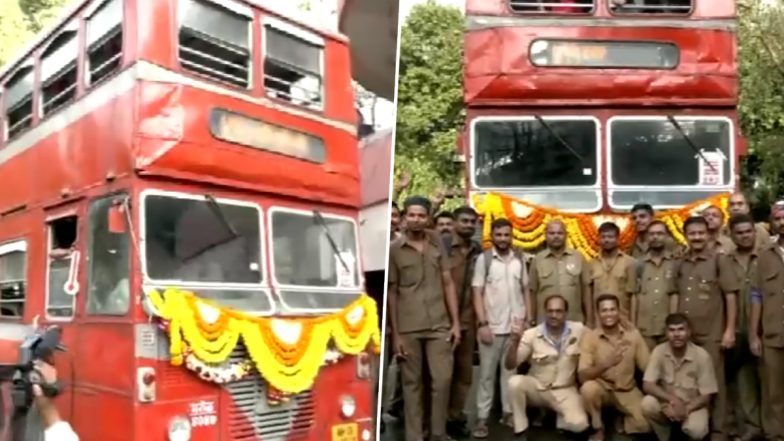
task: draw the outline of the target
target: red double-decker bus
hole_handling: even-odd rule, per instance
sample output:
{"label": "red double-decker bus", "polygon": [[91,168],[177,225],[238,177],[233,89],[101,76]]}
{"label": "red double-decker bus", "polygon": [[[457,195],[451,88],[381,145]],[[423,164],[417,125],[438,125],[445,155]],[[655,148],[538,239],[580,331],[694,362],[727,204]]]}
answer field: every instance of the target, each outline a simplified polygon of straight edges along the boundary
{"label": "red double-decker bus", "polygon": [[679,207],[733,189],[737,183],[738,160],[744,145],[737,123],[738,85],[735,0],[490,0],[466,0],[467,28],[465,32],[464,96],[467,109],[466,128],[461,142],[466,160],[467,189],[472,195],[498,192],[536,204],[567,212],[588,213],[626,212],[637,202],[647,202],[658,208]]}
{"label": "red double-decker bus", "polygon": [[[83,440],[368,440],[374,437],[369,353],[344,356],[321,368],[312,387],[279,404],[268,401],[268,383],[256,372],[243,380],[221,385],[205,381],[182,366],[170,366],[167,337],[145,309],[145,292],[176,287],[253,317],[319,317],[345,308],[362,295],[357,225],[360,197],[356,121],[347,38],[278,14],[274,3],[257,0],[91,0],[78,2],[51,31],[45,32],[0,74],[0,177],[0,363],[15,363],[20,341],[31,332],[31,324],[61,326],[68,352],[57,357],[57,368],[66,388],[56,402],[63,418],[70,422]],[[11,439],[9,390],[5,384],[1,439]],[[248,358],[239,347],[230,360]],[[37,435],[35,425],[28,427],[29,439]]]}

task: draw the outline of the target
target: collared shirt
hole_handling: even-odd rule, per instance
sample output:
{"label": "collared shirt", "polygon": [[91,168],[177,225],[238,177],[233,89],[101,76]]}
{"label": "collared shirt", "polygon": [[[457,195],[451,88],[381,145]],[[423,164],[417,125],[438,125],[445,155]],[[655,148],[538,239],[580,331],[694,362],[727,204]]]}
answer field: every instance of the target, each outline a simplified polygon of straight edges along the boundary
{"label": "collared shirt", "polygon": [[586,332],[580,344],[580,354],[578,372],[596,366],[599,362],[614,356],[616,348],[620,347],[624,349],[621,362],[603,372],[596,380],[606,388],[610,390],[623,391],[630,391],[636,387],[635,378],[636,370],[644,371],[648,365],[650,353],[646,343],[641,334],[635,329],[628,330],[620,329],[618,336],[607,335],[603,329],[600,327]]}
{"label": "collared shirt", "polygon": [[722,255],[727,255],[735,250],[735,244],[729,237],[722,234],[719,234],[715,240],[708,243],[709,247],[715,252]]}
{"label": "collared shirt", "polygon": [[742,256],[735,247],[727,256],[739,285],[738,300],[737,299],[738,310],[737,314],[738,322],[737,331],[744,333],[748,332],[748,324],[749,320],[752,289],[754,282],[757,278],[758,256],[757,250],[753,249],[749,255]]}
{"label": "collared shirt", "polygon": [[451,273],[455,288],[458,300],[458,310],[462,329],[466,329],[470,326],[474,326],[474,310],[472,300],[471,284],[476,260],[475,256],[482,252],[481,246],[477,243],[471,240],[467,241],[455,233],[453,233],[448,242],[448,251],[450,262]]}
{"label": "collared shirt", "polygon": [[68,423],[60,420],[52,425],[44,431],[44,441],[79,441],[79,438]]}
{"label": "collared shirt", "polygon": [[784,254],[777,243],[773,243],[762,249],[758,250],[757,277],[754,283],[762,299],[762,313],[761,322],[763,342],[767,347],[784,348]]}
{"label": "collared shirt", "polygon": [[631,308],[631,296],[635,290],[635,259],[620,251],[613,257],[604,257],[600,255],[589,263],[589,267],[591,284],[593,289],[593,297],[592,306],[598,296],[605,294],[612,294],[619,298],[621,310],[628,315]]}
{"label": "collared shirt", "polygon": [[[765,247],[771,243],[775,241],[768,230],[768,229],[764,223],[755,223],[755,249],[761,249]],[[722,235],[727,237],[731,239],[730,231],[728,225],[725,225],[722,229]]]}
{"label": "collared shirt", "polygon": [[442,280],[442,273],[449,270],[449,260],[443,249],[443,245],[436,233],[427,232],[425,246],[422,253],[415,248],[404,235],[390,245],[388,287],[391,292],[397,293],[397,328],[400,333],[448,329],[450,325]]}
{"label": "collared shirt", "polygon": [[688,343],[684,356],[680,359],[675,357],[669,343],[666,342],[657,346],[653,351],[643,378],[643,382],[655,383],[684,400],[688,401],[699,396],[710,395],[718,393],[718,387],[714,367],[710,356],[706,350],[692,343]]}
{"label": "collared shirt", "polygon": [[722,337],[726,324],[725,295],[737,293],[739,289],[739,284],[728,259],[724,256],[707,251],[699,254],[688,253],[682,260],[679,266],[679,272],[676,276],[676,281],[679,293],[679,312],[686,314],[690,319],[693,335],[697,338],[713,341],[720,341]]}
{"label": "collared shirt", "polygon": [[541,321],[545,315],[544,302],[550,296],[556,294],[563,296],[569,302],[568,320],[584,322],[583,307],[583,290],[588,288],[589,274],[588,266],[583,256],[574,249],[566,248],[562,255],[557,255],[548,248],[540,252],[533,259],[530,270],[530,287],[536,306],[537,321]]}
{"label": "collared shirt", "polygon": [[[644,241],[637,237],[627,253],[636,259],[642,258],[648,253],[649,245],[647,241]],[[665,251],[674,256],[679,256],[684,251],[683,247],[674,240],[671,236],[667,236],[665,240]]]}
{"label": "collared shirt", "polygon": [[493,247],[492,252],[493,259],[486,275],[485,252],[477,256],[472,283],[473,288],[483,288],[483,299],[489,328],[496,335],[510,334],[511,330],[512,317],[525,318],[526,314],[523,292],[528,283],[528,277],[524,262],[517,258],[511,249],[506,256],[501,256]]}
{"label": "collared shirt", "polygon": [[547,335],[545,324],[526,330],[523,334],[517,350],[517,359],[519,363],[529,361],[531,366],[528,375],[538,380],[541,390],[558,389],[575,386],[577,365],[580,354],[580,341],[586,329],[582,323],[573,321],[566,321],[560,345],[555,345],[551,336]]}
{"label": "collared shirt", "polygon": [[669,296],[677,293],[677,288],[675,282],[675,276],[677,260],[670,254],[666,252],[659,258],[653,257],[649,251],[638,263],[639,267],[639,274],[638,289],[636,294],[638,306],[636,324],[642,335],[650,337],[663,336],[665,332],[665,321],[669,311]]}

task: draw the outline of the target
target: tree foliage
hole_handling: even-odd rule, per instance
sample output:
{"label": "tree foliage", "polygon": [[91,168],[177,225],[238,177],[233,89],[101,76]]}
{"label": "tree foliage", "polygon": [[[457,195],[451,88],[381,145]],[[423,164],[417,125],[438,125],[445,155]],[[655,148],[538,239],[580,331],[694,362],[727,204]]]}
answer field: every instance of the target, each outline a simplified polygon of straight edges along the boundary
{"label": "tree foliage", "polygon": [[34,38],[35,34],[48,25],[61,13],[63,7],[75,0],[3,0],[3,5],[0,9],[0,65],[4,64],[12,59]]}
{"label": "tree foliage", "polygon": [[395,154],[395,164],[396,174],[409,173],[412,177],[411,186],[404,192],[431,195],[440,186],[460,185],[460,166],[453,163],[459,129],[463,121],[462,74],[463,17],[459,9],[436,4],[431,0],[414,7],[402,28],[401,36],[397,101],[397,123]]}

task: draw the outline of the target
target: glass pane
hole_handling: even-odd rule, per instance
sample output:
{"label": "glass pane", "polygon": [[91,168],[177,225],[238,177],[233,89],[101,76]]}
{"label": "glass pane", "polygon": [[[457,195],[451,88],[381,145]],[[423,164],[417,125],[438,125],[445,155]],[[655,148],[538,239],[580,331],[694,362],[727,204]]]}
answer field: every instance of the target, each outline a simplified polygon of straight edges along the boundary
{"label": "glass pane", "polygon": [[203,199],[181,199],[167,196],[151,195],[145,198],[145,223],[146,267],[149,278],[160,280],[174,280],[191,282],[246,283],[259,284],[262,279],[260,248],[260,221],[258,208],[220,203],[212,204]]}
{"label": "glass pane", "polygon": [[115,315],[122,315],[128,311],[130,304],[130,285],[129,281],[130,263],[129,259],[130,253],[128,232],[112,232],[109,225],[110,211],[115,200],[124,196],[115,195],[94,202],[90,208],[88,245],[89,249],[88,262],[88,272],[89,286],[87,304],[88,313]]}
{"label": "glass pane", "polygon": [[0,256],[0,283],[24,281],[25,279],[25,261],[26,253],[21,251],[15,251]]}
{"label": "glass pane", "polygon": [[71,258],[67,258],[50,260],[48,284],[48,293],[47,314],[53,317],[71,317],[73,314],[73,306],[75,297],[65,292],[65,286],[68,280],[70,268]]}
{"label": "glass pane", "polygon": [[594,0],[509,0],[510,9],[514,12],[523,13],[536,13],[575,14],[584,14],[593,12]]}
{"label": "glass pane", "polygon": [[[319,224],[314,216],[299,213],[281,212],[274,212],[272,216],[272,237],[275,275],[278,283],[288,285],[332,287],[355,287],[359,284],[357,248],[354,223],[347,220],[323,218],[343,261],[342,263],[330,244],[328,237],[323,226]],[[344,268],[343,263],[349,268]]]}
{"label": "glass pane", "polygon": [[316,74],[320,76],[321,68],[321,57],[322,47],[310,43],[268,25],[265,27],[266,31],[265,35],[266,39],[266,56],[285,63],[291,66]]}
{"label": "glass pane", "polygon": [[679,14],[684,15],[690,13],[692,8],[692,0],[608,0],[610,10],[614,13],[638,14],[642,13],[647,14]]}
{"label": "glass pane", "polygon": [[[663,186],[685,186],[728,185],[731,178],[730,163],[733,153],[731,149],[731,129],[729,121],[718,120],[681,119],[676,119],[684,133],[680,133],[675,126],[666,119],[646,120],[615,120],[610,123],[610,137],[611,171],[612,183],[616,185]],[[701,151],[707,162],[690,145],[683,134],[691,140],[695,147]]]}
{"label": "glass pane", "polygon": [[181,0],[179,4],[182,26],[198,31],[240,48],[250,49],[250,19],[237,14],[213,4],[194,0]]}
{"label": "glass pane", "polygon": [[41,71],[41,80],[44,84],[52,77],[69,64],[75,63],[78,55],[78,43],[76,31],[66,31],[58,36],[47,49],[42,58]]}
{"label": "glass pane", "polygon": [[361,293],[357,292],[324,292],[302,291],[295,291],[285,290],[279,292],[286,307],[293,309],[331,309],[338,310],[344,308],[360,297]]}
{"label": "glass pane", "polygon": [[101,6],[99,10],[90,17],[87,22],[87,47],[91,46],[111,31],[122,23],[123,17],[123,5],[122,0],[109,0]]}
{"label": "glass pane", "polygon": [[524,120],[486,120],[476,122],[474,126],[474,145],[473,158],[475,162],[475,185],[486,187],[542,186],[587,186],[595,184],[597,180],[597,132],[596,122],[589,120],[545,120],[549,128],[534,119]]}
{"label": "glass pane", "polygon": [[704,190],[697,188],[692,189],[682,190],[661,191],[644,189],[640,190],[615,190],[610,192],[610,205],[615,209],[624,213],[628,213],[628,211],[633,205],[643,201],[649,203],[655,208],[681,207],[722,193],[726,193],[727,189],[715,190]]}
{"label": "glass pane", "polygon": [[33,80],[33,67],[24,67],[15,74],[6,85],[5,107],[6,111],[13,108],[26,97],[32,94]]}

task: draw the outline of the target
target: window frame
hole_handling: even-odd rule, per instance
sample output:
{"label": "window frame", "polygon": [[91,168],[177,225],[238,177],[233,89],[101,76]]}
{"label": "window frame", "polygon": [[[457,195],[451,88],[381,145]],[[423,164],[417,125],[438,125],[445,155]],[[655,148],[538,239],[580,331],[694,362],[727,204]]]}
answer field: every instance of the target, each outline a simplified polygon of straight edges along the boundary
{"label": "window frame", "polygon": [[[80,82],[79,75],[80,39],[80,26],[78,20],[73,20],[58,30],[55,36],[50,39],[42,49],[40,57],[40,77],[38,83],[39,97],[38,118],[44,119],[78,99],[78,89]],[[49,101],[54,102],[67,93],[73,93],[71,100],[52,108],[46,112],[45,89],[51,84],[57,81],[73,69],[76,78],[71,88],[61,92]],[[73,59],[64,63],[56,64],[51,73],[45,71],[46,62],[48,57],[65,57],[72,52]],[[62,38],[65,38],[68,33],[73,35],[57,48],[49,52],[51,47]]]}
{"label": "window frame", "polygon": [[[569,192],[576,190],[597,192],[597,202],[591,211],[598,211],[602,206],[604,198],[602,194],[602,178],[604,171],[604,164],[602,158],[602,123],[598,117],[587,115],[542,115],[540,116],[546,121],[591,121],[595,124],[596,142],[596,168],[594,172],[595,180],[594,184],[586,186],[479,186],[476,181],[476,169],[477,165],[476,154],[477,132],[476,127],[478,123],[490,121],[536,121],[532,115],[517,115],[479,116],[472,119],[470,123],[469,150],[470,154],[469,169],[471,190],[477,192],[502,192],[510,190],[526,191],[531,190],[539,191],[544,190]],[[583,212],[587,209],[563,210],[568,211]]]}
{"label": "window frame", "polygon": [[662,13],[627,12],[629,13],[619,12],[611,6],[612,0],[604,0],[607,9],[610,15],[614,17],[653,17],[676,18],[681,18],[692,17],[696,8],[696,2],[700,0],[690,0],[691,4],[691,7],[687,13],[674,13],[670,12]]}
{"label": "window frame", "polygon": [[133,286],[132,282],[133,272],[133,239],[129,230],[124,233],[128,242],[128,254],[127,263],[128,286],[130,297],[127,309],[121,313],[111,313],[90,311],[89,307],[91,298],[93,275],[92,263],[93,255],[93,246],[94,240],[93,233],[92,210],[98,202],[120,198],[130,198],[130,194],[126,191],[122,190],[117,192],[107,194],[94,198],[90,200],[87,209],[86,217],[87,221],[87,234],[85,251],[86,275],[85,303],[84,310],[86,316],[95,317],[124,317],[131,311],[133,303]]}
{"label": "window frame", "polygon": [[[274,251],[274,238],[273,215],[276,213],[285,213],[298,215],[313,218],[312,211],[277,205],[267,208],[268,235],[268,239],[270,244],[270,266],[272,286],[279,292],[284,291],[334,292],[349,294],[355,294],[363,289],[362,263],[361,260],[361,248],[359,240],[359,234],[357,221],[353,217],[320,211],[324,219],[331,219],[343,221],[348,221],[352,224],[357,255],[355,256],[358,285],[352,287],[328,286],[319,286],[284,284],[277,281]],[[283,297],[279,295],[280,300],[282,304],[287,310],[295,312],[299,311],[316,312],[320,311],[319,309],[299,308],[295,308],[288,305]]]}
{"label": "window frame", "polygon": [[[654,71],[672,71],[677,70],[681,63],[681,49],[676,42],[661,40],[631,40],[627,39],[621,40],[595,39],[580,39],[561,37],[535,37],[528,46],[528,61],[532,67],[543,69],[569,69],[592,70],[608,70],[612,71],[629,70]],[[649,45],[656,44],[665,45],[673,47],[677,50],[677,58],[675,63],[672,67],[638,66],[615,66],[606,64],[599,66],[553,64],[549,65],[544,64],[540,64],[534,61],[532,51],[534,44],[541,41],[551,43],[574,43],[579,45],[584,43],[627,44],[632,44]]]}
{"label": "window frame", "polygon": [[[125,23],[125,10],[123,0],[101,0],[89,6],[84,15],[84,31],[85,35],[84,48],[84,75],[82,81],[84,86],[89,89],[108,80],[118,73],[122,68],[125,51],[125,38],[126,34]],[[121,13],[119,27],[119,31],[122,44],[117,71],[97,81],[92,81],[92,67],[90,61],[91,47],[99,47],[113,38],[115,33],[114,28],[110,29],[92,42],[90,42],[90,24],[92,19],[106,8],[108,8],[112,2],[116,2],[120,3],[120,9]],[[103,67],[113,61],[111,60],[98,67]]]}
{"label": "window frame", "polygon": [[[0,316],[0,322],[14,322],[24,320],[24,307],[27,306],[28,296],[28,289],[29,248],[27,239],[11,239],[0,243],[0,257],[16,252],[22,252],[24,255],[24,281],[23,281],[25,292],[22,300],[23,310],[22,314],[19,316]],[[0,304],[4,304],[6,302],[0,299]],[[0,277],[0,283],[5,281]]]}
{"label": "window frame", "polygon": [[[75,210],[60,213],[46,218],[45,222],[46,234],[46,251],[45,255],[46,263],[45,294],[44,312],[47,320],[54,322],[71,322],[76,318],[77,298],[83,291],[83,286],[81,286],[82,270],[84,259],[83,251],[79,248],[79,242],[81,238],[80,229],[82,225],[83,219],[79,212]],[[53,235],[52,224],[58,221],[71,217],[76,217],[76,235],[74,240],[73,249],[79,253],[79,261],[77,265],[77,281],[79,284],[79,289],[77,293],[71,296],[71,304],[72,314],[69,316],[52,316],[50,313],[50,298],[51,292],[50,288],[51,266],[52,259],[49,254],[53,251],[52,245],[54,237]],[[73,253],[68,259],[70,263],[73,258]]]}
{"label": "window frame", "polygon": [[[177,16],[175,22],[174,35],[176,39],[176,62],[180,72],[227,88],[248,93],[252,92],[254,88],[255,77],[254,62],[255,54],[254,39],[255,15],[252,8],[235,0],[221,0],[220,2],[213,0],[177,0]],[[201,3],[217,9],[222,9],[226,11],[248,19],[248,54],[249,56],[247,86],[243,87],[226,81],[221,81],[208,75],[186,68],[183,64],[180,56],[180,52],[182,45],[180,35],[184,27],[185,20],[183,12],[184,6],[187,2],[194,3]],[[206,34],[214,38],[214,35]]]}
{"label": "window frame", "polygon": [[606,177],[609,207],[614,210],[626,210],[630,206],[613,204],[611,194],[617,190],[623,190],[632,191],[636,190],[659,191],[663,192],[670,191],[684,191],[695,190],[720,192],[735,188],[736,182],[735,168],[737,164],[736,151],[737,146],[735,136],[735,123],[730,117],[711,115],[673,115],[677,122],[695,120],[728,122],[729,142],[729,181],[727,185],[709,186],[680,186],[621,185],[615,184],[613,180],[612,152],[612,146],[613,123],[617,121],[667,121],[666,116],[652,115],[616,115],[607,119],[605,124],[606,162]]}
{"label": "window frame", "polygon": [[[327,47],[325,38],[316,33],[298,26],[286,22],[271,16],[265,16],[261,22],[261,56],[259,61],[262,78],[261,77],[263,91],[266,98],[285,103],[296,107],[318,112],[324,112],[326,108],[327,97],[326,88],[327,72],[325,61]],[[276,30],[293,38],[320,47],[319,56],[319,83],[320,102],[316,105],[307,105],[294,103],[292,100],[288,100],[270,95],[269,90],[263,86],[267,74],[264,68],[267,58],[268,51],[267,46],[268,39],[267,32],[268,27],[276,28]]]}
{"label": "window frame", "polygon": [[[550,16],[565,17],[584,17],[593,15],[597,12],[598,2],[602,0],[592,0],[592,6],[590,11],[577,13],[555,13],[551,11],[529,11],[531,12],[516,11],[512,6],[512,2],[515,0],[505,0],[505,6],[510,14],[518,15],[539,16],[545,15]],[[542,6],[551,6],[550,3],[554,3],[555,0],[546,0],[547,4]],[[536,5],[532,2],[531,6]]]}
{"label": "window frame", "polygon": [[[35,69],[35,64],[33,60],[29,59],[19,65],[2,85],[3,107],[3,113],[2,118],[3,122],[4,140],[6,143],[18,138],[26,132],[33,128],[35,120],[35,92],[36,88]],[[29,118],[30,122],[28,127],[26,127],[17,133],[12,135],[10,121],[8,117],[11,111],[16,110],[20,104],[27,101],[26,97],[29,97],[31,109]],[[9,104],[9,90],[12,90],[24,83],[29,77],[29,93],[24,95],[12,104]],[[7,87],[13,80],[19,81],[12,87]],[[21,76],[20,73],[26,69],[28,72]]]}

